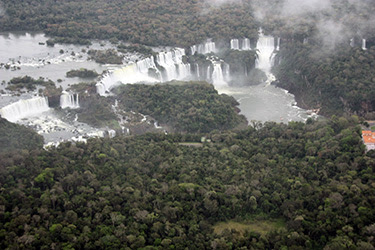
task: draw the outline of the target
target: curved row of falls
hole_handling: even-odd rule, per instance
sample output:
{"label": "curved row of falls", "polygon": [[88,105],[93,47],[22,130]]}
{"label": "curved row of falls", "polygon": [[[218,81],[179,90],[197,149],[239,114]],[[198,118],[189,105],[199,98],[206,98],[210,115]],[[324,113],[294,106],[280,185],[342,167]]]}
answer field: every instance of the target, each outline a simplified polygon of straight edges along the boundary
{"label": "curved row of falls", "polygon": [[234,50],[251,50],[251,48],[250,39],[246,38],[242,39],[231,39],[230,44],[230,48]]}
{"label": "curved row of falls", "polygon": [[122,83],[127,84],[131,84],[139,82],[165,82],[173,80],[205,80],[210,81],[215,85],[223,85],[225,80],[229,80],[229,65],[213,56],[208,60],[213,64],[203,68],[196,64],[192,65],[184,62],[185,50],[180,48],[176,48],[170,51],[159,53],[157,56],[144,59],[108,73],[102,79],[97,85],[97,92],[102,95],[111,90],[112,87]]}
{"label": "curved row of falls", "polygon": [[[116,85],[123,83],[152,82],[165,82],[173,80],[205,80],[211,82],[216,86],[226,86],[228,81],[230,81],[230,70],[228,64],[216,57],[211,55],[206,58],[209,64],[205,66],[196,63],[192,65],[184,61],[185,50],[180,48],[176,48],[169,51],[161,52],[154,57],[150,57],[128,65],[108,73],[97,84],[97,92],[101,95],[103,95]],[[0,109],[0,115],[10,121],[14,122],[23,118],[37,115],[49,110],[48,99],[45,97],[36,97],[26,100],[21,100],[4,107]],[[269,74],[272,64],[272,60],[276,47],[274,38],[260,35],[256,47],[258,51],[258,57],[255,66]],[[67,108],[74,109],[80,107],[78,94],[70,93],[63,91],[60,97],[60,107],[63,109]],[[208,54],[216,51],[216,44],[209,40],[207,42],[199,45],[191,46],[191,52],[194,53]],[[246,38],[244,39],[231,39],[231,49],[250,50],[250,40]]]}
{"label": "curved row of falls", "polygon": [[[37,96],[39,97],[34,97],[30,99],[22,100],[12,103],[0,109],[0,116],[6,119],[11,122],[15,122],[24,118],[37,116],[42,113],[50,110],[48,99],[47,97],[43,97]],[[62,109],[69,108],[74,109],[79,108],[79,98],[78,94],[69,93],[65,91],[63,91],[60,97],[60,106]]]}
{"label": "curved row of falls", "polygon": [[40,114],[40,113],[48,111],[50,109],[48,103],[48,98],[46,97],[35,97],[30,99],[24,100],[20,100],[16,102],[4,107],[0,109],[0,113],[1,117],[6,119],[11,122],[16,122],[16,121],[26,117],[33,116]]}
{"label": "curved row of falls", "polygon": [[[211,82],[215,85],[220,86],[225,86],[230,79],[230,74],[229,65],[215,56],[211,56],[206,58],[210,65],[203,66],[196,63],[192,65],[183,60],[186,55],[185,49],[179,48],[172,49],[172,50],[158,53],[156,56],[147,58],[127,65],[121,68],[112,71],[103,76],[100,82],[97,83],[97,94],[104,95],[109,92],[115,86],[121,84],[131,84],[141,82],[165,82],[173,80],[203,80]],[[280,39],[277,40],[277,44],[275,47],[275,41],[273,37],[266,37],[267,44],[264,44],[264,37],[261,33],[256,47],[259,52],[258,56],[260,61],[259,68],[262,68],[264,46],[266,46],[268,51],[274,51],[278,49],[280,45]],[[216,44],[212,40],[208,40],[204,43],[196,45],[190,47],[190,55],[201,54],[205,55],[218,52]],[[234,50],[251,50],[251,42],[247,37],[242,39],[232,39],[230,42],[230,48]]]}
{"label": "curved row of falls", "polygon": [[63,91],[61,96],[60,97],[60,107],[63,109],[67,108],[76,109],[80,107],[79,104],[79,95],[77,94],[69,93],[65,91]]}

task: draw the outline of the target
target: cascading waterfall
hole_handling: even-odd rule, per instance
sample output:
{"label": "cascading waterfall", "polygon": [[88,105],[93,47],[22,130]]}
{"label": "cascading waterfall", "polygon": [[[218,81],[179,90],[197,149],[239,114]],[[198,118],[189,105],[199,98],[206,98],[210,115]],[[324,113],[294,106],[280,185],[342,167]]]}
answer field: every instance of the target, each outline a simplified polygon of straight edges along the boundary
{"label": "cascading waterfall", "polygon": [[165,71],[165,73],[162,77],[162,81],[179,80],[181,80],[186,78],[190,76],[191,72],[190,64],[185,64],[182,59],[185,54],[185,53],[184,49],[178,48],[168,52],[162,52],[157,55],[156,60],[159,66],[163,67]]}
{"label": "cascading waterfall", "polygon": [[[229,65],[220,60],[216,57],[210,57],[206,60],[210,60],[212,64],[212,69],[210,64],[207,69],[207,80],[212,82],[215,86],[226,86],[227,84],[227,80],[229,80]],[[224,66],[224,70],[223,72],[223,68]]]}
{"label": "cascading waterfall", "polygon": [[303,44],[308,44],[308,38],[304,38],[303,40]]}
{"label": "cascading waterfall", "polygon": [[212,80],[214,85],[217,86],[223,86],[227,85],[226,81],[225,81],[222,69],[221,63],[219,62],[213,62],[213,67]]}
{"label": "cascading waterfall", "polygon": [[61,96],[60,97],[60,105],[62,109],[68,108],[75,109],[80,107],[79,102],[79,96],[78,94],[74,94],[63,91]]}
{"label": "cascading waterfall", "polygon": [[174,53],[172,52],[162,52],[157,55],[156,60],[159,66],[163,67],[165,71],[165,72],[164,76],[162,73],[162,81],[168,81],[172,79],[176,79],[178,77],[178,73],[176,69],[176,64],[174,58]]}
{"label": "cascading waterfall", "polygon": [[276,50],[279,51],[280,49],[280,37],[277,38],[277,43]]}
{"label": "cascading waterfall", "polygon": [[271,73],[272,61],[274,53],[275,47],[274,38],[270,36],[264,36],[261,30],[260,31],[259,38],[257,44],[258,56],[256,62],[256,68],[262,70],[266,73],[267,77],[267,83],[270,83],[275,80],[275,76]]}
{"label": "cascading waterfall", "polygon": [[362,39],[362,48],[363,50],[367,50],[366,45],[366,39]]}
{"label": "cascading waterfall", "polygon": [[194,45],[190,47],[191,53],[191,55],[193,55],[198,51],[197,46],[198,45]]}
{"label": "cascading waterfall", "polygon": [[[97,94],[104,95],[108,92],[115,86],[119,84],[135,83],[140,82],[164,82],[174,80],[184,80],[189,78],[200,79],[205,79],[212,82],[216,85],[223,85],[230,80],[230,74],[229,65],[222,62],[218,62],[216,57],[207,58],[212,64],[205,69],[200,67],[197,63],[192,66],[188,63],[184,63],[183,58],[186,54],[184,49],[176,48],[166,52],[160,52],[154,57],[150,57],[125,66],[119,69],[114,70],[104,75],[100,82],[97,83]],[[209,39],[204,43],[190,47],[191,54],[199,53],[200,54],[216,53],[216,44]],[[231,39],[231,48],[241,50],[251,50],[250,38],[245,38],[241,39]],[[259,68],[263,68],[264,61],[261,57],[257,63]],[[274,38],[269,38],[267,49],[274,42]],[[192,77],[192,71],[196,74]],[[66,107],[73,105],[62,105]],[[262,57],[265,53],[260,53]],[[64,94],[63,98],[67,98]]]}
{"label": "cascading waterfall", "polygon": [[114,138],[116,135],[116,131],[114,130],[108,130],[108,134],[109,138]]}
{"label": "cascading waterfall", "polygon": [[49,110],[48,99],[47,97],[36,97],[29,99],[25,100],[21,100],[4,107],[0,109],[0,115],[4,118],[11,122],[15,122],[23,118],[35,116]]}
{"label": "cascading waterfall", "polygon": [[235,50],[251,50],[250,41],[250,39],[246,38],[240,40],[238,39],[231,39],[230,42],[230,49]]}
{"label": "cascading waterfall", "polygon": [[196,75],[198,80],[200,77],[200,70],[199,72],[200,68],[199,70],[199,64],[197,63],[195,64],[196,68]]}
{"label": "cascading waterfall", "polygon": [[[111,90],[115,86],[122,83],[129,83],[131,84],[139,82],[158,82],[161,80],[160,71],[158,70],[152,57],[150,57],[131,64],[127,65],[123,68],[117,69],[104,75],[101,81],[96,84],[97,89],[97,93],[104,96],[106,92]],[[158,76],[154,77],[149,76],[148,72],[150,68],[154,69]]]}
{"label": "cascading waterfall", "polygon": [[257,44],[257,50],[259,51],[257,60],[256,61],[256,66],[257,68],[262,70],[267,73],[268,72],[270,72],[272,65],[272,56],[274,52],[275,48],[274,42],[274,38],[270,36],[264,36],[263,33],[260,33],[259,38]]}
{"label": "cascading waterfall", "polygon": [[[167,52],[160,52],[155,58],[153,57],[146,58],[135,63],[130,64],[122,68],[113,71],[104,76],[100,82],[96,84],[98,94],[103,95],[112,88],[117,85],[123,83],[130,83],[131,84],[139,82],[155,82],[175,80],[182,80],[191,76],[191,65],[183,62],[183,56],[185,56],[185,49],[177,48]],[[149,69],[153,69],[155,72],[154,76],[149,76]],[[165,70],[161,73],[156,64]]]}
{"label": "cascading waterfall", "polygon": [[251,48],[250,39],[246,38],[245,37],[242,41],[242,50],[251,50]]}
{"label": "cascading waterfall", "polygon": [[239,44],[239,40],[237,39],[231,39],[230,44],[232,50],[238,50],[240,49]]}
{"label": "cascading waterfall", "polygon": [[205,43],[197,45],[195,45],[191,46],[191,54],[194,55],[196,53],[201,54],[216,53],[216,46],[215,42],[212,42],[212,40],[208,39]]}
{"label": "cascading waterfall", "polygon": [[224,71],[223,76],[226,82],[230,81],[230,68],[229,64],[225,63],[224,66]]}
{"label": "cascading waterfall", "polygon": [[211,74],[212,68],[210,64],[208,67],[207,65],[206,76],[206,80],[209,81],[212,79],[212,72]]}
{"label": "cascading waterfall", "polygon": [[152,57],[148,58],[146,58],[137,62],[136,64],[137,68],[137,71],[141,73],[142,74],[148,75],[148,72],[150,68],[154,69],[159,76],[160,76],[160,71],[158,70]]}

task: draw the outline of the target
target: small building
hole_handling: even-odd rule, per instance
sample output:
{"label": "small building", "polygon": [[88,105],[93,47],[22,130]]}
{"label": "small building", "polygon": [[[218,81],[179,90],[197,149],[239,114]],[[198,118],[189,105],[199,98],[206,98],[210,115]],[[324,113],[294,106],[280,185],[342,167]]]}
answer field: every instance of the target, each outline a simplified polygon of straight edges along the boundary
{"label": "small building", "polygon": [[375,150],[375,132],[373,132],[369,130],[363,130],[362,132],[362,136],[365,146],[366,144],[367,150]]}

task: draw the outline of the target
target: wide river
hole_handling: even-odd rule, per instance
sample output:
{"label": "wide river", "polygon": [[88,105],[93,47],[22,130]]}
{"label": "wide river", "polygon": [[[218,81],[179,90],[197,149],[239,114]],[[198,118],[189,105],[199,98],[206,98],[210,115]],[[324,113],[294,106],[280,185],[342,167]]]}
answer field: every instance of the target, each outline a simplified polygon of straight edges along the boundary
{"label": "wide river", "polygon": [[[112,68],[117,67],[112,65],[101,65],[93,61],[89,60],[86,52],[90,49],[103,49],[114,48],[114,46],[108,42],[104,41],[93,41],[91,46],[65,45],[57,44],[53,47],[49,47],[45,45],[47,38],[43,33],[11,32],[13,33],[0,33],[0,64],[10,64],[12,69],[7,69],[3,66],[0,66],[0,90],[5,88],[8,81],[13,78],[27,75],[36,78],[43,77],[46,79],[50,79],[65,89],[70,85],[84,81],[83,79],[66,77],[66,72],[73,69],[85,68],[95,70],[99,73]],[[240,104],[241,114],[245,115],[249,122],[253,120],[264,122],[269,121],[282,122],[286,123],[289,121],[304,121],[309,117],[308,112],[295,106],[295,97],[284,90],[268,84],[261,84],[261,85],[237,88],[227,87],[220,87],[217,91],[233,96]],[[25,99],[31,96],[27,94],[20,97],[14,97],[7,95],[1,95],[0,100],[0,108],[21,98]],[[57,139],[53,136],[50,136],[44,135],[48,143]],[[127,55],[129,60],[136,60],[138,56]]]}

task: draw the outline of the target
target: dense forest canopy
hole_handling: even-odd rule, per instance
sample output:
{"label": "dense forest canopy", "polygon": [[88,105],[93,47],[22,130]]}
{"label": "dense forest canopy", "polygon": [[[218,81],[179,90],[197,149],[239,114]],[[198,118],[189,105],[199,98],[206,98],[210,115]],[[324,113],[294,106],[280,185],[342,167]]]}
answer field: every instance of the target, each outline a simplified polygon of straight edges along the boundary
{"label": "dense forest canopy", "polygon": [[281,60],[281,63],[275,67],[275,72],[278,79],[278,85],[289,90],[296,95],[300,105],[307,108],[314,108],[321,109],[321,114],[325,115],[329,117],[333,114],[354,113],[358,114],[369,119],[374,119],[375,103],[375,72],[374,68],[375,56],[375,47],[364,50],[358,47],[353,48],[348,45],[336,49],[335,53],[328,56],[321,53],[316,46],[305,44],[298,42],[290,42],[281,51],[278,56]]}
{"label": "dense forest canopy", "polygon": [[[352,248],[371,249],[374,242],[374,227],[375,213],[372,207],[375,198],[374,185],[375,160],[373,154],[365,155],[356,116],[351,118],[336,118],[328,122],[291,123],[287,125],[271,123],[257,124],[257,129],[251,128],[237,132],[212,132],[204,136],[212,142],[200,143],[202,135],[190,134],[149,134],[133,137],[119,137],[112,139],[94,139],[86,143],[67,143],[45,152],[37,149],[17,154],[3,154],[0,158],[0,182],[2,187],[0,193],[0,245],[1,249],[18,247],[29,249],[61,248],[72,249],[122,248],[127,249],[147,248],[148,249],[181,248],[248,249],[297,249],[316,248],[337,249]],[[248,228],[243,231],[238,229],[215,231],[215,224],[232,220]],[[276,221],[284,221],[277,227],[262,231],[251,225]]]}
{"label": "dense forest canopy", "polygon": [[257,28],[253,17],[250,4],[246,0],[240,5],[228,5],[217,7],[205,5],[204,1],[195,0],[173,1],[168,0],[152,1],[145,0],[127,1],[122,0],[112,1],[97,0],[71,1],[66,0],[57,2],[50,0],[41,1],[29,0],[25,1],[2,1],[6,12],[0,19],[0,26],[2,31],[11,30],[42,30],[51,35],[70,38],[89,39],[95,38],[100,39],[106,39],[115,38],[120,40],[156,46],[160,45],[185,46],[198,43],[208,38],[219,38],[246,37],[257,38]]}
{"label": "dense forest canopy", "polygon": [[43,137],[39,135],[31,129],[20,125],[9,122],[5,119],[0,117],[0,151],[1,153],[5,152],[9,152],[16,151],[24,149],[25,150],[41,149],[43,145]]}

